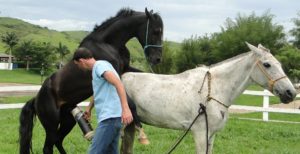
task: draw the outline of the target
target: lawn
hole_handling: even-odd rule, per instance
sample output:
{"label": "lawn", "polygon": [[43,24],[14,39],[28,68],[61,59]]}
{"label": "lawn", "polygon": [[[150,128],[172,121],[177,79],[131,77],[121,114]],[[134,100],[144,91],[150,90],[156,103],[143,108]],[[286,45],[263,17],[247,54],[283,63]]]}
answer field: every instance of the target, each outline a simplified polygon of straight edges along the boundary
{"label": "lawn", "polygon": [[[14,70],[0,70],[0,83],[18,83],[35,84],[41,84],[41,76],[37,73],[34,71],[30,71],[32,70],[27,71],[24,69],[16,69]],[[43,79],[45,78],[44,76]]]}
{"label": "lawn", "polygon": [[[286,153],[299,153],[300,148],[300,137],[299,124],[277,123],[242,120],[235,118],[230,118],[224,129],[216,135],[214,147],[214,153],[219,154],[234,154],[238,153],[249,154],[259,153],[263,154]],[[177,138],[181,135],[182,131],[178,131],[167,129],[163,129],[150,126],[144,125],[147,134],[151,142],[151,144],[147,146],[140,145],[136,140],[134,148],[136,154],[157,154],[166,153]],[[0,146],[1,144],[0,153],[5,154],[18,153],[18,118],[20,111],[18,108],[13,110],[1,110],[0,115],[0,128],[3,132],[0,136]],[[64,142],[64,145],[68,153],[73,153],[77,154],[86,153],[86,152],[90,143],[84,139],[78,126],[76,125],[71,133],[67,137]],[[44,141],[45,134],[43,129],[37,118],[33,133],[33,149],[34,153],[42,153],[42,149]],[[188,134],[187,136],[174,152],[174,154],[178,154],[195,153],[195,148],[191,134]],[[291,119],[296,118],[295,120],[300,120],[295,116],[290,116]],[[59,153],[58,152],[55,147],[55,153]],[[95,126],[95,121],[93,121],[93,126]]]}
{"label": "lawn", "polygon": [[[300,124],[282,123],[267,122],[244,120],[238,118],[262,118],[262,113],[248,113],[246,114],[231,114],[228,122],[223,130],[216,135],[214,147],[214,153],[219,154],[234,154],[238,153],[247,154],[264,154],[283,153],[290,154],[299,153],[300,149]],[[153,127],[152,126],[144,125],[145,130],[152,144],[144,146],[136,142],[134,148],[136,154],[155,154],[166,153],[176,140],[182,133],[182,131],[178,131]],[[0,153],[6,154],[18,153],[18,120],[20,112],[20,109],[9,109],[7,110],[0,110],[0,128],[2,134],[0,136]],[[40,84],[40,76],[33,72],[22,70],[15,70],[13,71],[0,71],[0,82],[28,83],[35,84]],[[89,142],[84,139],[78,126],[76,125],[70,134],[66,138],[64,143],[67,153],[73,153],[77,154],[86,153],[89,145]],[[33,136],[33,149],[34,153],[42,153],[42,149],[45,137],[44,129],[43,128],[37,119],[35,124]],[[177,148],[173,153],[178,154],[195,153],[195,148],[191,134],[189,134]],[[244,105],[261,106],[263,98],[261,97],[246,95],[242,95],[234,101],[234,104]],[[270,113],[270,119],[275,120],[293,121],[300,122],[300,116],[295,114],[284,114]],[[4,97],[0,98],[0,103],[16,103],[25,102],[33,96],[17,96],[15,97]],[[270,102],[272,104],[280,102],[277,97],[271,97]],[[256,86],[252,86],[248,89],[255,90],[263,90]],[[92,125],[96,126],[95,115],[94,117]],[[55,147],[55,153],[59,153],[58,152]]]}

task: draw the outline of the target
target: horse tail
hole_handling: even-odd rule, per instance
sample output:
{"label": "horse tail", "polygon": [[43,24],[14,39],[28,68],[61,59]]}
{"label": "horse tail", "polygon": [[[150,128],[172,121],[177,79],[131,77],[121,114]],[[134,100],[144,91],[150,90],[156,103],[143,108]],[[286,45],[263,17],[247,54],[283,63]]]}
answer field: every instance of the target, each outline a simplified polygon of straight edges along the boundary
{"label": "horse tail", "polygon": [[35,111],[34,106],[35,98],[33,98],[27,102],[24,106],[21,111],[20,118],[19,136],[20,148],[20,154],[29,154],[31,149],[32,152],[32,143],[31,145],[33,127],[34,123],[34,120],[33,120],[36,114]]}

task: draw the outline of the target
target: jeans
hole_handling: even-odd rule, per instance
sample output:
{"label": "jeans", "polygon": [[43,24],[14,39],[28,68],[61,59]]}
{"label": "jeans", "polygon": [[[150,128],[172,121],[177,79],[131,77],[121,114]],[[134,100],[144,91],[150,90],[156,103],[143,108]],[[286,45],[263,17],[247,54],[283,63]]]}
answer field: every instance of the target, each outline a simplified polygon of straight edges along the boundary
{"label": "jeans", "polygon": [[111,118],[101,121],[98,125],[95,131],[95,134],[93,138],[92,143],[89,150],[89,154],[118,154],[118,145],[120,134],[121,126],[122,128],[121,122],[121,118],[119,117],[117,118]]}

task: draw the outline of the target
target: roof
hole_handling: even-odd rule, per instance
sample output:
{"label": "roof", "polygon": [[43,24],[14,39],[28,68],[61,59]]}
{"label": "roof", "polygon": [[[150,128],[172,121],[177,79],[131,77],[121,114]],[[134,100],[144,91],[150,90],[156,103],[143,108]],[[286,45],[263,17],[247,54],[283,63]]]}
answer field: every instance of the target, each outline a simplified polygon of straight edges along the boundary
{"label": "roof", "polygon": [[[8,54],[0,53],[0,57],[8,58],[10,56]],[[14,57],[13,55],[12,57]]]}

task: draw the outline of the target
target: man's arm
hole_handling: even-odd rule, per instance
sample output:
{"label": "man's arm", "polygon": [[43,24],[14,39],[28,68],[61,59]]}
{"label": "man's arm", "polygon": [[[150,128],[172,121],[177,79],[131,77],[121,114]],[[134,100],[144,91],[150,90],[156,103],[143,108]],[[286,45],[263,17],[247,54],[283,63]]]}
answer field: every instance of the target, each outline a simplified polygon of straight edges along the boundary
{"label": "man's arm", "polygon": [[84,113],[84,118],[89,121],[91,120],[91,113],[94,106],[94,98],[92,95],[90,98],[90,102],[88,106],[86,107],[86,111]]}
{"label": "man's arm", "polygon": [[118,94],[120,98],[122,109],[122,123],[126,125],[130,124],[132,122],[133,118],[130,110],[128,104],[125,90],[124,86],[121,81],[114,73],[115,72],[110,71],[106,71],[103,73],[103,77],[110,83],[115,86]]}

